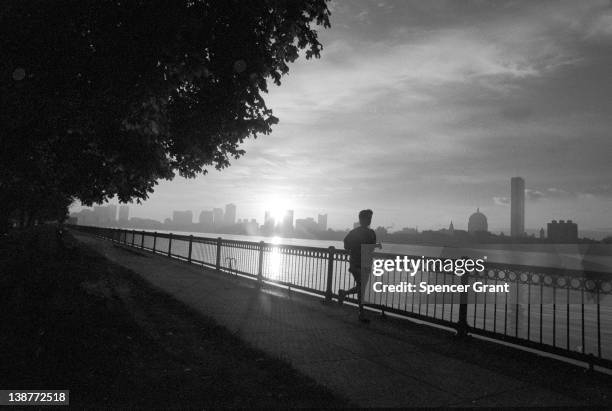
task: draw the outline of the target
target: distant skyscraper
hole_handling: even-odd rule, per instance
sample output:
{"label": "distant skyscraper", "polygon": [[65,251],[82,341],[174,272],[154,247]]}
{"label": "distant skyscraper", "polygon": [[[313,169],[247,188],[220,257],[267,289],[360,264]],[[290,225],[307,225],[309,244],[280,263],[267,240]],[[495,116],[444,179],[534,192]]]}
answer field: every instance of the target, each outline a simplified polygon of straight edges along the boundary
{"label": "distant skyscraper", "polygon": [[525,230],[524,226],[525,212],[525,180],[521,177],[513,177],[511,180],[511,237],[520,237],[524,236]]}
{"label": "distant skyscraper", "polygon": [[125,205],[121,205],[119,208],[119,221],[128,221],[129,219],[129,206]]}
{"label": "distant skyscraper", "polygon": [[294,219],[294,211],[292,210],[287,210],[283,219],[282,226],[283,231],[292,231],[294,227],[293,225]]}
{"label": "distant skyscraper", "polygon": [[219,226],[223,225],[223,218],[224,216],[223,209],[219,208],[214,208],[213,211],[213,223],[215,226]]}
{"label": "distant skyscraper", "polygon": [[112,204],[107,206],[109,218],[111,222],[116,222],[117,220],[117,205]]}
{"label": "distant skyscraper", "polygon": [[106,219],[106,211],[105,207],[101,206],[94,206],[93,209],[93,219],[95,224],[104,224]]}
{"label": "distant skyscraper", "polygon": [[192,211],[188,210],[189,211],[173,211],[173,217],[172,222],[177,225],[191,225],[193,222],[193,215]]}
{"label": "distant skyscraper", "polygon": [[319,214],[318,217],[318,222],[317,220],[318,228],[319,230],[323,231],[327,230],[327,214]]}
{"label": "distant skyscraper", "polygon": [[236,206],[233,204],[228,204],[225,206],[225,210],[224,221],[226,225],[233,225],[235,224],[236,216]]}
{"label": "distant skyscraper", "polygon": [[488,232],[488,224],[486,216],[477,209],[476,212],[472,214],[469,218],[468,223],[468,233],[483,232]]}
{"label": "distant skyscraper", "polygon": [[94,225],[98,224],[97,220],[95,218],[93,210],[89,209],[84,209],[79,213],[78,214],[78,224],[81,225]]}
{"label": "distant skyscraper", "polygon": [[108,205],[104,206],[93,206],[93,218],[96,224],[107,225],[116,221],[116,217],[117,209],[116,205]]}
{"label": "distant skyscraper", "polygon": [[213,212],[209,210],[204,210],[200,213],[199,218],[199,223],[208,226],[212,226],[214,221]]}
{"label": "distant skyscraper", "polygon": [[312,233],[319,229],[319,225],[313,218],[309,217],[308,218],[302,219],[296,219],[295,222],[295,229],[297,232],[304,233]]}
{"label": "distant skyscraper", "polygon": [[263,223],[261,227],[261,231],[263,235],[271,235],[274,230],[275,223],[270,211],[266,210]]}

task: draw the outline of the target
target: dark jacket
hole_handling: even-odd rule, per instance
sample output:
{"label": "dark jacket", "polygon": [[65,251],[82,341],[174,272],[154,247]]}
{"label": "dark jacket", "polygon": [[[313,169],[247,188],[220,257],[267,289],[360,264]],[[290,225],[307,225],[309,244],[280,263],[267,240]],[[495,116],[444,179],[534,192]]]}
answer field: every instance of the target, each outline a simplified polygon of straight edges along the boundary
{"label": "dark jacket", "polygon": [[374,230],[360,226],[350,231],[344,239],[344,246],[345,250],[349,251],[350,257],[350,266],[349,270],[352,272],[356,270],[357,271],[361,270],[362,244],[376,244],[376,235]]}

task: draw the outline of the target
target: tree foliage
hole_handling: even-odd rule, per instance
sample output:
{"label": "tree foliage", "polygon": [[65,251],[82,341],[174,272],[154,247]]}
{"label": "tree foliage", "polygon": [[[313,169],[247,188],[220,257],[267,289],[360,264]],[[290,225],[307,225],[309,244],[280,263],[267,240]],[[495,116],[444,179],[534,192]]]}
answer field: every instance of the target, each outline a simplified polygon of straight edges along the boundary
{"label": "tree foliage", "polygon": [[278,85],[301,50],[307,58],[318,57],[322,48],[317,36],[316,26],[328,27],[330,13],[324,0],[209,0],[126,0],[36,1],[22,0],[10,2],[0,12],[0,61],[2,76],[0,94],[2,109],[0,196],[6,210],[9,203],[22,204],[31,191],[79,199],[86,204],[104,201],[116,195],[122,201],[146,199],[159,179],[171,179],[177,174],[192,178],[210,167],[221,169],[244,153],[240,146],[244,139],[270,133],[277,120],[263,99],[270,82]]}

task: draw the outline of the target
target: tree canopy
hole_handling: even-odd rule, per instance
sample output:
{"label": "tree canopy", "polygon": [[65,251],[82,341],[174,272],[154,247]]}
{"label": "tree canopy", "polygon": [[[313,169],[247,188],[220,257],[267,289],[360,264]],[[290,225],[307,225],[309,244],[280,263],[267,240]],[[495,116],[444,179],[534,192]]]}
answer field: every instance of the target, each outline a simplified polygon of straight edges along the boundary
{"label": "tree canopy", "polygon": [[43,0],[9,2],[0,12],[1,124],[0,213],[7,214],[29,203],[44,204],[46,197],[78,199],[87,204],[104,201],[116,196],[122,201],[145,199],[160,179],[172,179],[176,174],[191,178],[211,167],[221,169],[243,154],[240,144],[247,138],[269,133],[278,120],[263,99],[270,82],[280,86],[281,79],[302,50],[306,58],[319,57],[322,47],[317,36],[316,26],[329,27],[330,13],[324,0],[201,0],[117,0],[113,1],[93,0],[54,2]]}

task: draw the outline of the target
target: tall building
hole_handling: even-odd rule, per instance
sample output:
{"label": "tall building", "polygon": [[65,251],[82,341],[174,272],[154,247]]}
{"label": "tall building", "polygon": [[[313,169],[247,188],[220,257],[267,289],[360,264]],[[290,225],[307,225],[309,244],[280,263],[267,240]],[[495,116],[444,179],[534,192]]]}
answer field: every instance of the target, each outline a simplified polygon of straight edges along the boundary
{"label": "tall building", "polygon": [[107,206],[108,211],[108,215],[111,222],[116,222],[117,220],[117,205],[111,204]]}
{"label": "tall building", "polygon": [[294,217],[294,211],[292,210],[287,210],[284,217],[283,218],[282,227],[283,231],[288,232],[293,230],[294,226],[293,227]]}
{"label": "tall building", "polygon": [[520,237],[524,236],[525,230],[524,224],[525,214],[525,180],[521,177],[513,177],[511,180],[511,237]]}
{"label": "tall building", "polygon": [[488,224],[487,219],[485,215],[479,211],[479,208],[477,208],[476,212],[472,214],[469,218],[468,223],[468,233],[484,232],[488,232]]}
{"label": "tall building", "polygon": [[273,226],[276,224],[275,220],[270,211],[265,211],[264,223],[265,224],[263,225],[275,227]]}
{"label": "tall building", "polygon": [[104,206],[93,206],[93,219],[95,224],[107,225],[116,221],[116,214],[117,210],[116,205],[108,205]]}
{"label": "tall building", "polygon": [[318,229],[322,231],[326,231],[327,229],[327,214],[318,214],[318,219],[317,221]]}
{"label": "tall building", "polygon": [[119,221],[121,221],[125,222],[129,220],[129,206],[125,205],[121,205],[119,208],[119,218],[118,216]]}
{"label": "tall building", "polygon": [[95,225],[97,224],[97,220],[95,218],[93,210],[89,209],[83,209],[78,213],[78,224],[81,225]]}
{"label": "tall building", "polygon": [[274,219],[271,214],[271,212],[266,210],[265,212],[264,221],[264,225],[269,226],[274,226]]}
{"label": "tall building", "polygon": [[319,225],[313,218],[309,217],[304,219],[295,219],[295,231],[299,233],[306,234],[313,233],[319,229]]}
{"label": "tall building", "polygon": [[224,221],[226,225],[233,225],[235,224],[236,216],[236,206],[233,204],[228,204],[225,206],[225,210]]}
{"label": "tall building", "polygon": [[105,207],[99,206],[93,206],[93,220],[94,224],[98,225],[104,223],[105,221]]}
{"label": "tall building", "polygon": [[572,220],[566,220],[568,221],[561,220],[557,221],[552,219],[552,222],[547,224],[548,240],[554,243],[573,243],[577,242],[578,238],[578,229],[577,224],[572,222]]}
{"label": "tall building", "polygon": [[199,223],[208,226],[212,226],[214,221],[213,216],[213,212],[209,210],[202,210],[199,216]]}
{"label": "tall building", "polygon": [[219,208],[214,208],[213,211],[213,223],[215,226],[219,226],[223,225],[223,218],[224,216],[223,209]]}
{"label": "tall building", "polygon": [[173,224],[182,226],[191,225],[193,222],[193,215],[192,211],[188,210],[186,211],[173,211],[173,216],[172,220]]}
{"label": "tall building", "polygon": [[265,213],[264,220],[262,226],[260,227],[262,235],[271,235],[273,232],[275,223],[270,211],[266,210]]}

